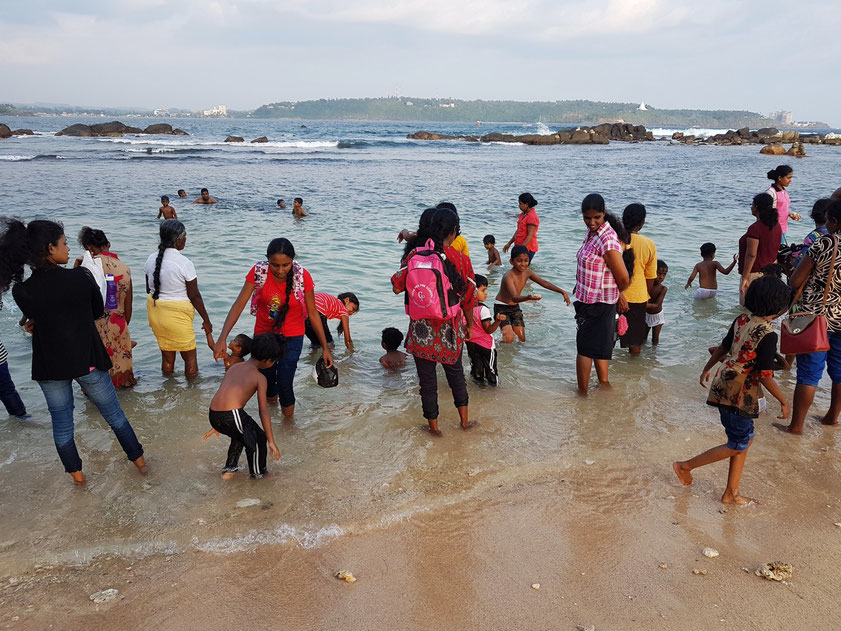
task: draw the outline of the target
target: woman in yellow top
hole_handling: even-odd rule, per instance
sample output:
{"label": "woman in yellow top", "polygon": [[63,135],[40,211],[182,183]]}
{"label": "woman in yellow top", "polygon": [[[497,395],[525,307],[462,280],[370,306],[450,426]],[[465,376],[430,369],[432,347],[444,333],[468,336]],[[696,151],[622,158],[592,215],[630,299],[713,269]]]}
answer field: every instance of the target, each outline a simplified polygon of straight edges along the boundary
{"label": "woman in yellow top", "polygon": [[657,276],[657,251],[653,240],[638,234],[645,222],[646,210],[642,204],[635,203],[627,206],[623,212],[623,224],[631,240],[624,247],[634,252],[634,266],[630,284],[619,297],[618,310],[625,315],[628,325],[627,331],[620,338],[621,348],[628,348],[631,355],[638,355],[647,335],[646,316],[646,308],[650,295],[650,291]]}
{"label": "woman in yellow top", "polygon": [[[455,205],[449,202],[441,202],[434,208],[427,209],[421,216],[417,233],[406,229],[401,230],[397,238],[398,242],[406,241],[407,243],[405,254],[407,254],[416,247],[424,244],[429,235],[429,226],[431,222],[431,217],[435,210],[443,208],[451,210],[458,215]],[[458,251],[468,257],[470,256],[467,241],[459,232],[450,247]]]}

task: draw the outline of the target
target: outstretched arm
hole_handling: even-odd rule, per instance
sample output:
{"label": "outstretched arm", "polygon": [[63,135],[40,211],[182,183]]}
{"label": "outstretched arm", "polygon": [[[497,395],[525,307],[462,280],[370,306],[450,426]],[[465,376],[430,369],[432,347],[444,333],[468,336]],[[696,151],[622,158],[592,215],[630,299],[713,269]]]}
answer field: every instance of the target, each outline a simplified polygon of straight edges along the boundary
{"label": "outstretched arm", "polygon": [[254,285],[246,281],[234,302],[226,318],[221,331],[214,346],[214,357],[217,361],[224,358],[226,354],[227,344],[227,337],[233,328],[253,293],[255,289]]}
{"label": "outstretched arm", "polygon": [[566,291],[548,281],[542,279],[539,275],[532,271],[531,274],[531,279],[535,282],[541,286],[554,292],[562,294],[564,298],[567,305],[571,304],[570,299]]}
{"label": "outstretched arm", "polygon": [[345,345],[349,350],[353,350],[353,342],[350,334],[349,323],[349,316],[345,315],[341,317],[342,328],[343,332]]}
{"label": "outstretched arm", "polygon": [[258,378],[257,389],[259,413],[261,421],[266,437],[269,449],[276,461],[280,459],[280,453],[274,441],[271,423],[271,419],[268,407],[267,398],[267,384],[266,377],[258,372]]}
{"label": "outstretched arm", "polygon": [[698,265],[696,264],[693,268],[693,270],[685,286],[685,289],[689,289],[698,273]]}
{"label": "outstretched arm", "polygon": [[738,255],[734,255],[731,263],[728,267],[724,268],[720,263],[716,263],[718,271],[725,275],[729,275],[729,274],[733,269],[738,259]]}

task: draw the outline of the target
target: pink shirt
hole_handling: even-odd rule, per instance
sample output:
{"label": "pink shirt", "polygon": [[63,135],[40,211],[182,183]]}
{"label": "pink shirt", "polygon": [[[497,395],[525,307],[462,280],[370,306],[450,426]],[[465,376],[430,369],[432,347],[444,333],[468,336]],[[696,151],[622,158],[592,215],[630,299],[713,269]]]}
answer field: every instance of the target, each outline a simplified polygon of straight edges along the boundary
{"label": "pink shirt", "polygon": [[492,349],[494,348],[494,339],[492,335],[487,333],[482,325],[482,321],[493,321],[493,318],[488,307],[481,303],[473,308],[473,327],[470,341],[481,347]]}
{"label": "pink shirt", "polygon": [[773,205],[777,210],[779,223],[783,234],[787,233],[788,229],[789,212],[790,204],[790,197],[786,189],[778,191],[772,186],[765,192],[768,194],[775,200]]}
{"label": "pink shirt", "polygon": [[614,304],[618,301],[619,291],[614,277],[604,260],[604,256],[608,251],[615,250],[622,253],[622,246],[616,233],[606,221],[593,236],[589,234],[577,252],[577,265],[575,293],[576,298],[582,303],[591,304],[600,302]]}
{"label": "pink shirt", "polygon": [[345,306],[338,298],[326,293],[316,292],[314,295],[315,303],[317,311],[328,319],[340,319],[341,317],[349,315]]}

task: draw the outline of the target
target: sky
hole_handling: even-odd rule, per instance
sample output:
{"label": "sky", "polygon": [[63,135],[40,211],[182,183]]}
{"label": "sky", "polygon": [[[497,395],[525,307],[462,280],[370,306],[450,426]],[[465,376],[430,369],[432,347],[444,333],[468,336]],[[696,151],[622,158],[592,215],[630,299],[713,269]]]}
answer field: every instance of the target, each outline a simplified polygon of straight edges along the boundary
{"label": "sky", "polygon": [[796,120],[821,120],[841,127],[841,37],[841,13],[836,0],[704,0],[391,0],[62,0],[0,0],[0,102],[30,103],[41,102],[108,107],[174,107],[202,110],[222,103],[233,109],[251,109],[274,101],[345,97],[407,96],[472,99],[543,100],[583,99],[650,103],[659,108],[730,109],[758,111],[791,110]]}

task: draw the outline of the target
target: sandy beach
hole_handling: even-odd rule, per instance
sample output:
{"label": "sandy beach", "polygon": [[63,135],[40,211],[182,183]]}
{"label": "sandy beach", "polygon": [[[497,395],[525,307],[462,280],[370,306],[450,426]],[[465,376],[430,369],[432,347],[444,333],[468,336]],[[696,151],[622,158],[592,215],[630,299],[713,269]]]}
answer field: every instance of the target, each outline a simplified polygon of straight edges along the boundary
{"label": "sandy beach", "polygon": [[[760,436],[750,454],[742,489],[763,501],[759,506],[725,509],[718,501],[727,464],[722,462],[699,473],[692,488],[678,486],[664,457],[671,448],[686,453],[715,438],[715,427],[701,436],[673,436],[654,448],[637,451],[638,444],[592,452],[554,463],[472,476],[460,470],[440,484],[451,486],[446,502],[404,520],[375,521],[311,549],[294,542],[228,554],[191,551],[136,560],[105,555],[82,567],[37,568],[22,575],[2,579],[2,628],[19,629],[297,629],[573,629],[593,626],[597,629],[763,629],[770,628],[835,629],[840,607],[833,587],[838,574],[841,509],[837,499],[835,434],[810,425],[802,441],[775,432],[764,414]],[[771,560],[791,563],[795,573],[787,583],[772,582],[748,572]],[[115,600],[97,605],[89,596],[112,588],[120,591]],[[351,571],[358,581],[350,585],[333,577],[340,570]],[[783,461],[783,454],[796,442],[799,452]],[[701,552],[707,546],[721,554],[709,559]],[[265,503],[238,510],[273,510]]]}

